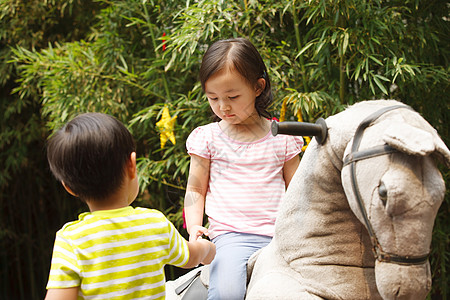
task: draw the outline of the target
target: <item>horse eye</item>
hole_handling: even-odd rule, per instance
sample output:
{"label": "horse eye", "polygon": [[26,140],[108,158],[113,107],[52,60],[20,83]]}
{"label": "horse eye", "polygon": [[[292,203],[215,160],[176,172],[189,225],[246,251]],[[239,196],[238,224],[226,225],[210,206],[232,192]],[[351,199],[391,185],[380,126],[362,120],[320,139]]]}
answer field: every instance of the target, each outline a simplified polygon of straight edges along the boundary
{"label": "horse eye", "polygon": [[387,199],[387,190],[385,185],[384,182],[380,182],[379,186],[378,187],[378,192],[380,199],[383,203],[384,207],[386,205]]}

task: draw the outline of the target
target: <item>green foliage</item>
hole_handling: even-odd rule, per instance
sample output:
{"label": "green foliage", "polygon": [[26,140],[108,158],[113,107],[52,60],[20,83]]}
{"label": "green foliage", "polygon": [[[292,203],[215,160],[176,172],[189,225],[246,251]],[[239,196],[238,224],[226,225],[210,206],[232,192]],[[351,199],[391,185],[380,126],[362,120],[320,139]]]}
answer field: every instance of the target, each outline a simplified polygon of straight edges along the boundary
{"label": "green foliage", "polygon": [[[214,40],[232,37],[247,37],[256,45],[268,67],[275,97],[271,110],[274,116],[279,116],[282,100],[287,99],[287,119],[295,119],[296,112],[301,110],[304,120],[313,122],[319,117],[326,117],[342,110],[346,105],[367,99],[394,98],[413,106],[440,132],[447,144],[449,140],[448,79],[448,7],[446,1],[359,1],[355,0],[327,1],[265,1],[243,0],[237,1],[203,0],[196,1],[114,0],[81,1],[77,0],[27,1],[0,0],[0,82],[2,89],[0,96],[0,162],[0,203],[2,210],[0,221],[1,241],[13,245],[0,253],[5,266],[1,271],[4,290],[19,277],[20,287],[31,286],[30,295],[21,294],[20,289],[0,294],[0,298],[30,299],[42,298],[54,233],[64,223],[73,219],[83,206],[68,198],[49,175],[45,157],[45,141],[52,131],[78,113],[96,111],[112,114],[128,126],[137,140],[139,174],[141,191],[137,204],[163,210],[180,229],[182,222],[182,201],[189,165],[184,143],[188,135],[195,127],[210,122],[211,113],[198,82],[198,70],[203,53]],[[437,219],[433,243],[432,267],[434,278],[432,295],[446,297],[449,243],[448,210],[448,193]],[[168,142],[162,150],[156,125],[165,104],[177,119],[175,128],[176,144]],[[5,263],[19,249],[23,249],[18,259]]]}

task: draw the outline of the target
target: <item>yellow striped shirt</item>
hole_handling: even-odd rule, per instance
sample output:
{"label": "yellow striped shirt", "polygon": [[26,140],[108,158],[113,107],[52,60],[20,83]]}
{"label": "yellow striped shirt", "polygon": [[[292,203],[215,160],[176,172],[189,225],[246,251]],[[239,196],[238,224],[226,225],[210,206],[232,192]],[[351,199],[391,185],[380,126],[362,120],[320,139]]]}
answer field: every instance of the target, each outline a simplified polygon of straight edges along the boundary
{"label": "yellow striped shirt", "polygon": [[165,293],[165,286],[164,265],[169,264],[181,267],[185,265],[189,258],[189,252],[186,240],[179,233],[170,221],[160,211],[144,208],[134,208],[130,206],[124,208],[80,214],[77,221],[67,223],[57,233],[54,247],[50,273],[47,289],[75,287],[79,287],[79,299],[164,299]]}

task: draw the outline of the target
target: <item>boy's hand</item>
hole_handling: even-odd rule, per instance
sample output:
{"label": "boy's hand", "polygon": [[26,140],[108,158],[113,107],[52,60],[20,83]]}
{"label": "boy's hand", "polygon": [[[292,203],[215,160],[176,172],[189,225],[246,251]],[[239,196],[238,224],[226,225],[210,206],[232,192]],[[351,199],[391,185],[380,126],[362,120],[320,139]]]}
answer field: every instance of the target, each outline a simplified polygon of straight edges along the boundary
{"label": "boy's hand", "polygon": [[198,225],[194,225],[190,230],[189,240],[190,242],[195,241],[202,237],[203,235],[208,236],[209,234],[208,229],[202,226]]}
{"label": "boy's hand", "polygon": [[200,264],[210,264],[214,258],[216,253],[216,248],[215,244],[208,240],[204,239],[200,237],[196,240],[187,242],[189,249],[189,259],[187,263],[182,268],[191,268],[196,267]]}
{"label": "boy's hand", "polygon": [[[203,265],[207,265],[211,263],[215,256],[216,252],[216,245],[213,243],[209,241],[207,241],[209,245],[209,251],[207,255],[201,262]],[[206,241],[205,239],[204,241]]]}

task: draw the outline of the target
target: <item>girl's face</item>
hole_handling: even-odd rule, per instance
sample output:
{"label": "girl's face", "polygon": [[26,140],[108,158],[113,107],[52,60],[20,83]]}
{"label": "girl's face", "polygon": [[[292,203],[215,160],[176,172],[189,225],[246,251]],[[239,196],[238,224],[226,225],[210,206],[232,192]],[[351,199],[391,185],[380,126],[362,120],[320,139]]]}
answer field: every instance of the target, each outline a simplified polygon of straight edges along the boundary
{"label": "girl's face", "polygon": [[212,76],[205,82],[205,93],[208,99],[210,105],[214,113],[225,122],[233,125],[250,123],[254,121],[253,117],[257,116],[258,114],[255,108],[255,100],[261,93],[265,83],[264,79],[260,78],[255,86],[250,85],[238,72],[233,69],[226,68]]}

